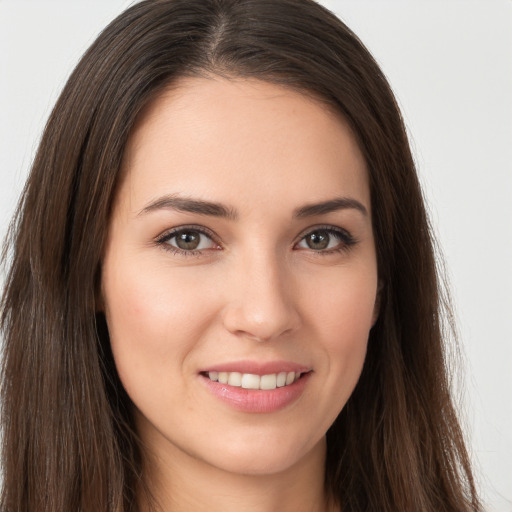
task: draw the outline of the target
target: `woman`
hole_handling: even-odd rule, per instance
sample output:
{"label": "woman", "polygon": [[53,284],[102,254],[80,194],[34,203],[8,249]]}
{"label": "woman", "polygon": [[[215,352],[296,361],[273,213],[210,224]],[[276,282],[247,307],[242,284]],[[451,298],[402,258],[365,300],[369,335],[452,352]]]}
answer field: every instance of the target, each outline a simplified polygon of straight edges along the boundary
{"label": "woman", "polygon": [[329,12],[309,0],[167,0],[141,2],[123,13],[99,36],[71,76],[49,120],[11,232],[12,263],[3,299],[4,364],[2,393],[4,449],[3,510],[46,511],[92,510],[340,510],[347,511],[480,510],[465,447],[449,394],[441,328],[440,295],[428,223],[403,124],[395,100],[379,68],[357,38]]}

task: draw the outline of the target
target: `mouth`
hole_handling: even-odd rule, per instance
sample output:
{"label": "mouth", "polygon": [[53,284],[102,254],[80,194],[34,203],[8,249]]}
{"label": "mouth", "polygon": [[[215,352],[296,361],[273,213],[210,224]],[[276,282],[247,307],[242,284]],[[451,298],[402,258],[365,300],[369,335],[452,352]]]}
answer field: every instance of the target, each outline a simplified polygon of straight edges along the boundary
{"label": "mouth", "polygon": [[208,391],[230,407],[245,413],[272,413],[286,408],[299,401],[306,389],[314,371],[311,366],[290,361],[280,360],[262,362],[262,361],[239,360],[220,364],[201,369],[199,373],[202,382]]}
{"label": "mouth", "polygon": [[233,387],[237,387],[249,390],[263,390],[268,391],[290,386],[306,375],[311,371],[284,371],[277,373],[272,373],[261,375],[249,373],[243,373],[234,371],[230,372],[224,371],[211,371],[200,373],[211,381],[229,385]]}
{"label": "mouth", "polygon": [[[251,374],[240,371],[221,371],[228,368],[222,368],[201,372],[200,376],[208,391],[232,408],[245,413],[272,413],[286,408],[299,400],[303,394],[313,372],[312,369],[296,367],[294,372],[291,368],[274,373],[267,373],[272,370],[269,368],[265,370],[253,368]],[[240,370],[243,368],[229,368],[231,370]]]}

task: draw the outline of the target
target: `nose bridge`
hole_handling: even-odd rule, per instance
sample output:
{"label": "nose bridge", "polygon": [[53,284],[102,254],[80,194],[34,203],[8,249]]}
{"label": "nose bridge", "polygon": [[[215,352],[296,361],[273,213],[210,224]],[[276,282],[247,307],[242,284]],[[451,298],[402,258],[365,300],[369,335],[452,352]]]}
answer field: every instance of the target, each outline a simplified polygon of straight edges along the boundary
{"label": "nose bridge", "polygon": [[229,292],[224,319],[225,326],[231,332],[263,341],[270,340],[294,329],[298,322],[298,313],[292,291],[291,275],[288,267],[284,261],[278,256],[277,251],[270,249],[265,250],[261,249],[257,251],[249,251],[240,257],[229,279]]}

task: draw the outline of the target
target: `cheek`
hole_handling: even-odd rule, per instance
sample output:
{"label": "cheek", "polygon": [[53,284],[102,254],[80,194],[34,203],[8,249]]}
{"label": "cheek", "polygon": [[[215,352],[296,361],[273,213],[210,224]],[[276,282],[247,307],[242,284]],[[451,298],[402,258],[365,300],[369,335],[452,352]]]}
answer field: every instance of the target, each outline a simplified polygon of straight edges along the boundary
{"label": "cheek", "polygon": [[131,265],[129,260],[124,262],[118,257],[115,265],[106,266],[109,271],[103,277],[103,294],[106,312],[111,321],[109,326],[114,331],[122,332],[130,338],[139,339],[145,342],[156,341],[162,337],[169,338],[174,333],[179,335],[183,330],[192,329],[198,325],[199,313],[207,314],[207,308],[204,300],[202,300],[199,285],[190,275],[171,269],[166,269],[164,265],[148,261],[143,264]]}
{"label": "cheek", "polygon": [[369,333],[373,323],[376,295],[377,277],[372,271],[365,272],[347,272],[336,282],[332,282],[325,293],[316,293],[310,301],[309,308],[311,312],[310,321],[314,326],[316,336],[323,349],[326,364],[328,368],[329,379],[334,389],[340,390],[341,407],[349,397],[359,378],[365,358]]}
{"label": "cheek", "polygon": [[170,272],[164,272],[157,266],[148,264],[136,271],[128,263],[117,257],[115,266],[106,266],[108,271],[103,276],[103,294],[106,316],[113,355],[120,378],[127,391],[131,395],[141,393],[152,384],[171,385],[170,374],[179,376],[186,368],[187,357],[201,337],[205,320],[211,313],[207,304],[198,297],[197,289],[194,284]]}
{"label": "cheek", "polygon": [[340,339],[356,341],[366,337],[372,325],[375,309],[377,290],[377,276],[375,265],[366,264],[354,264],[325,274],[316,276],[314,290],[310,289],[303,292],[309,303],[307,307],[311,312],[310,321],[315,322],[318,328],[325,330],[328,338],[333,340]]}

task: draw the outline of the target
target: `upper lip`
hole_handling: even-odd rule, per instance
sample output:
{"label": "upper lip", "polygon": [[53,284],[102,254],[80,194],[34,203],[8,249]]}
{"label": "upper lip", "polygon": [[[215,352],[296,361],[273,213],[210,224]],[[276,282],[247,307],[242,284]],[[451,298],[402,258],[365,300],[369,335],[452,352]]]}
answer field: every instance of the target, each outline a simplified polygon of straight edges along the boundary
{"label": "upper lip", "polygon": [[244,361],[234,361],[213,365],[203,369],[200,373],[217,372],[236,372],[248,374],[260,375],[277,374],[283,372],[292,372],[305,373],[311,370],[312,368],[298,363],[287,361],[273,361],[263,362],[243,360]]}

